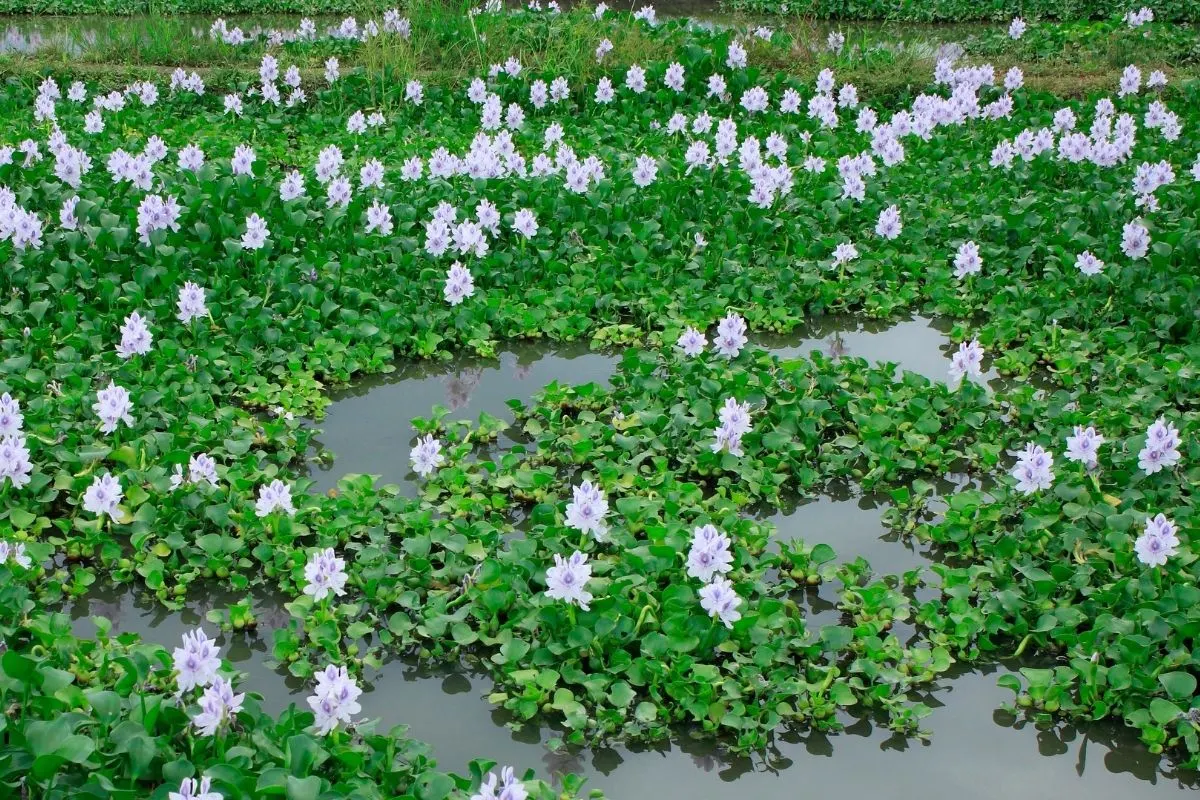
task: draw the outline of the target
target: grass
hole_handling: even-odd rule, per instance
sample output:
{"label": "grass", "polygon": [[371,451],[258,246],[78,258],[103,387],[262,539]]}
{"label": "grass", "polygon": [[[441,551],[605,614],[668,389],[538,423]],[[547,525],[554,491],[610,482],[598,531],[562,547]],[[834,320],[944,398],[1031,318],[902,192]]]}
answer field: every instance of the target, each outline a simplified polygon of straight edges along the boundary
{"label": "grass", "polygon": [[[1122,67],[1134,60],[1134,49],[1142,47],[1135,60],[1146,68],[1164,68],[1176,83],[1194,78],[1200,52],[1195,31],[1184,25],[1149,40],[1132,41],[1102,24],[1035,24],[1025,40],[1014,44],[995,26],[874,24],[838,26],[847,36],[846,50],[835,61],[824,45],[831,26],[811,19],[793,19],[775,27],[786,46],[768,46],[750,37],[751,61],[765,73],[783,72],[810,81],[823,66],[834,66],[840,79],[855,83],[865,95],[886,98],[911,94],[926,86],[942,45],[963,42],[968,57],[993,63],[999,70],[1020,65],[1030,88],[1067,96],[1081,96],[1115,87]],[[527,69],[551,75],[570,75],[574,84],[592,84],[614,64],[644,63],[669,59],[689,33],[680,20],[651,31],[639,25],[613,25],[585,14],[541,15],[532,20],[524,15],[490,15],[465,26],[456,7],[439,0],[418,0],[405,8],[414,30],[410,40],[385,35],[360,43],[326,40],[286,44],[272,50],[283,65],[296,64],[307,80],[319,83],[325,60],[337,56],[343,70],[362,70],[386,80],[415,78],[428,82],[457,82],[515,54]],[[79,78],[117,88],[133,80],[164,79],[177,66],[199,72],[213,91],[237,91],[257,81],[257,67],[267,48],[262,42],[233,47],[205,36],[210,17],[149,17],[140,19],[107,19],[74,25],[55,20],[49,27],[60,34],[83,30],[94,31],[81,46],[63,42],[34,51],[0,54],[0,76],[26,81],[51,73],[62,79]],[[238,22],[246,27],[296,25],[297,18],[266,17]],[[602,38],[610,38],[615,48],[603,64],[597,64],[593,52]],[[714,23],[749,28],[758,23],[753,17],[727,16]]]}

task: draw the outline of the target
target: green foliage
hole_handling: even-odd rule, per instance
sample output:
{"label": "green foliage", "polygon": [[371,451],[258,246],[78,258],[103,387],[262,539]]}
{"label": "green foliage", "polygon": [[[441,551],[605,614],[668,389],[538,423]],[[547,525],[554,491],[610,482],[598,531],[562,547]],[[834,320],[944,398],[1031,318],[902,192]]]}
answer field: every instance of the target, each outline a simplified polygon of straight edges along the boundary
{"label": "green foliage", "polygon": [[[1179,177],[1158,191],[1150,254],[1135,263],[1119,254],[1120,228],[1133,214],[1128,173],[1041,157],[999,174],[987,161],[997,140],[1050,124],[1063,99],[1018,91],[1014,118],[940,128],[928,142],[906,138],[907,158],[871,181],[861,204],[845,199],[832,176],[796,171],[793,190],[765,211],[744,201],[748,186],[739,172],[686,173],[676,139],[652,123],[707,108],[698,96],[665,89],[666,58],[645,62],[651,89],[600,107],[580,83],[563,105],[531,113],[515,140],[522,153],[538,153],[552,119],[581,156],[597,155],[609,172],[586,196],[564,190],[561,177],[400,182],[398,165],[441,146],[463,153],[476,133],[478,113],[458,85],[427,85],[423,105],[405,101],[397,72],[357,71],[300,109],[250,108],[241,120],[222,114],[217,96],[169,95],[150,108],[133,101],[95,137],[79,134],[86,107],[60,103],[57,123],[98,160],[77,190],[55,178],[53,161],[0,167],[18,202],[48,217],[76,194],[77,230],[48,226],[44,248],[23,252],[1,241],[0,388],[21,400],[36,469],[30,486],[5,490],[0,539],[27,544],[33,568],[0,567],[1,700],[0,785],[57,797],[139,794],[203,772],[228,796],[449,797],[479,782],[437,772],[423,746],[369,725],[317,739],[305,709],[267,718],[253,696],[227,736],[197,739],[174,692],[168,651],[128,636],[78,640],[57,608],[97,584],[138,584],[169,608],[194,591],[270,592],[287,600],[288,623],[271,633],[275,665],[302,680],[332,662],[366,676],[386,659],[407,655],[486,668],[495,683],[491,699],[520,719],[560,722],[567,743],[664,738],[679,724],[750,751],[784,725],[836,730],[847,707],[912,735],[929,709],[909,698],[952,667],[1012,653],[1058,658],[1006,682],[1033,714],[1125,719],[1151,747],[1197,756],[1194,635],[1200,621],[1194,487],[1200,484],[1200,408],[1195,397],[1200,199],[1184,171],[1200,146],[1197,86],[1178,86],[1181,141],[1140,130],[1135,161],[1172,160]],[[511,446],[497,447],[500,422],[454,423],[437,413],[411,424],[445,442],[448,462],[412,496],[354,475],[326,495],[306,495],[306,456],[329,389],[409,359],[484,353],[521,338],[625,346],[612,386],[550,384],[530,404],[515,403]],[[707,326],[732,309],[758,331],[790,331],[814,315],[836,312],[889,320],[917,310],[952,320],[954,340],[979,337],[1005,381],[957,388],[855,358],[781,359],[754,347],[732,360],[683,358],[671,346],[685,325]],[[838,556],[838,531],[816,531],[784,544],[749,512],[837,482],[890,493],[896,534],[937,544],[942,563],[898,577]],[[179,199],[181,228],[138,241],[136,208],[144,193],[109,180],[98,158],[119,147],[139,153],[149,135],[204,148],[209,161],[195,173],[161,167],[162,191]],[[469,259],[479,293],[457,307],[443,301],[445,263],[424,252],[424,223],[441,200],[471,211],[484,196],[498,203],[503,225],[486,256]],[[706,615],[683,563],[693,527],[711,522],[731,536],[742,618],[728,629]],[[1010,451],[1033,439],[1055,449],[1075,425],[1093,423],[1109,437],[1097,474],[1061,462],[1054,490],[1025,498],[1006,479]],[[846,121],[833,132],[797,116],[737,114],[740,136],[785,135],[790,163],[862,152],[871,140]],[[388,165],[388,183],[329,209],[310,173],[318,151],[336,142],[348,156],[347,176],[374,157]],[[601,485],[613,506],[611,544],[582,538],[563,523],[570,488],[586,477]],[[592,608],[572,609],[545,597],[546,566],[579,547],[593,559]],[[721,68],[730,32],[689,32],[677,25],[663,33],[693,85]],[[1184,530],[1185,552],[1154,572],[1137,564],[1131,542],[1148,513],[1168,512]],[[1146,477],[1135,468],[1139,437],[1160,414],[1177,422],[1185,442],[1181,467]],[[348,561],[347,595],[317,602],[302,593],[308,554],[329,546]],[[740,458],[711,450],[711,430],[727,397],[752,403],[755,424]],[[9,139],[48,135],[30,116],[34,87],[11,78],[0,96]],[[133,392],[135,423],[103,436],[90,406],[110,379]],[[101,521],[80,506],[85,488],[104,471],[120,477],[126,494],[118,521]],[[122,320],[135,309],[151,322],[152,353],[123,361],[113,352]],[[219,487],[170,490],[172,470],[204,451],[220,463]],[[257,517],[253,495],[275,477],[296,487],[298,514]],[[176,319],[176,291],[188,279],[205,286],[211,317],[184,325]],[[761,84],[776,98],[800,81],[750,68],[728,76],[732,97]],[[478,20],[481,29],[547,48],[555,28]],[[953,247],[969,238],[980,245],[986,268],[963,282],[952,276]],[[957,470],[1001,481],[934,501],[934,480]],[[812,624],[807,592],[821,584],[837,590],[837,624]],[[257,627],[249,602],[234,602],[209,617],[225,630]],[[902,238],[886,242],[870,234],[880,211],[895,203],[905,219]],[[239,246],[248,213],[262,214],[271,236],[261,252]],[[642,152],[659,159],[658,182],[637,191],[627,175]],[[392,210],[393,235],[366,234],[364,214],[373,199]],[[289,169],[305,170],[310,196],[283,202],[277,182]],[[386,113],[389,124],[359,137],[345,122],[358,109]],[[227,160],[239,143],[255,147],[253,175],[232,176]],[[863,257],[833,270],[828,254],[846,239],[859,239]],[[1073,259],[1083,247],[1104,255],[1103,275],[1081,276]],[[528,241],[510,231],[520,208],[534,210],[542,230]],[[527,102],[527,82],[494,82],[504,102]],[[1143,117],[1146,96],[1116,99],[1118,110]],[[929,88],[921,75],[878,107]],[[1066,103],[1087,120],[1092,104]]]}
{"label": "green foliage", "polygon": [[915,22],[956,22],[985,20],[1004,21],[1019,16],[1029,20],[1049,19],[1066,21],[1110,18],[1115,13],[1150,6],[1159,21],[1200,21],[1200,2],[1196,0],[1125,0],[1115,3],[1098,0],[745,0],[723,0],[723,4],[738,11],[809,16],[821,19],[854,20],[881,20]]}

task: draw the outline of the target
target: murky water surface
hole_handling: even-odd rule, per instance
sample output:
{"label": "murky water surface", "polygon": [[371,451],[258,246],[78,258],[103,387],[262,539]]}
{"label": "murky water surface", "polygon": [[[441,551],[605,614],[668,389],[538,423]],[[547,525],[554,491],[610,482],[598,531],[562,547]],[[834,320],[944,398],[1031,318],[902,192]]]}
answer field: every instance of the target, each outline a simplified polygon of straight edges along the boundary
{"label": "murky water surface", "polygon": [[[619,355],[590,352],[584,344],[565,346],[529,342],[504,351],[497,360],[459,359],[449,362],[422,362],[406,365],[391,374],[367,378],[345,391],[334,393],[325,418],[317,424],[321,431],[316,442],[332,454],[333,461],[315,466],[312,472],[317,491],[326,491],[349,473],[378,475],[383,484],[397,484],[405,494],[416,494],[407,456],[416,436],[410,422],[415,417],[429,418],[436,404],[449,410],[449,418],[475,420],[482,412],[511,421],[512,415],[507,401],[514,399],[526,402],[553,380],[568,386],[594,382],[605,386],[619,364]],[[934,381],[946,380],[952,349],[946,326],[922,317],[891,323],[863,322],[847,317],[826,317],[787,335],[758,335],[750,342],[785,359],[807,358],[815,350],[831,357],[860,357],[872,362],[896,362],[899,371],[914,371]]]}
{"label": "murky water surface", "polygon": [[[506,712],[487,701],[491,681],[466,669],[393,662],[365,676],[363,706],[385,728],[406,724],[412,736],[432,745],[441,768],[465,774],[471,758],[486,757],[552,778],[571,772],[588,778],[588,785],[621,800],[657,800],[664,796],[725,800],[794,800],[800,792],[820,796],[827,792],[849,797],[1008,800],[1017,797],[1077,797],[1092,800],[1137,800],[1191,792],[1199,784],[1194,773],[1177,773],[1168,763],[1144,750],[1130,730],[1112,724],[1077,726],[1062,724],[1040,729],[999,709],[1013,695],[995,682],[1009,667],[994,665],[945,678],[921,698],[935,708],[924,726],[933,734],[928,742],[898,736],[863,719],[846,718],[847,730],[837,735],[803,732],[782,732],[767,751],[748,757],[730,757],[711,743],[681,735],[661,745],[554,750],[549,743],[562,733],[549,726],[516,726]],[[151,599],[127,590],[77,601],[70,609],[78,636],[92,635],[91,614],[110,617],[117,632],[135,631],[145,638],[173,648],[184,631],[204,622],[204,612],[233,598],[200,602],[179,613],[164,611]],[[267,666],[269,628],[286,620],[286,611],[271,612],[267,600],[257,604],[260,623],[258,634],[224,634],[218,639],[224,656],[245,674],[238,689],[263,694],[266,711],[277,714],[293,702],[302,706],[310,687]]]}
{"label": "murky water surface", "polygon": [[430,418],[435,405],[448,409],[450,419],[475,420],[483,412],[512,422],[513,417],[508,400],[528,401],[554,380],[565,385],[606,384],[616,368],[620,357],[590,352],[586,345],[562,346],[527,344],[508,349],[496,360],[460,359],[450,362],[420,362],[403,367],[395,373],[365,379],[346,391],[334,393],[316,441],[335,455],[332,464],[321,465],[312,472],[318,492],[334,487],[338,479],[349,473],[378,475],[382,484],[398,484],[406,494],[415,494],[414,474],[410,471],[409,454],[415,435],[410,421],[415,417]]}

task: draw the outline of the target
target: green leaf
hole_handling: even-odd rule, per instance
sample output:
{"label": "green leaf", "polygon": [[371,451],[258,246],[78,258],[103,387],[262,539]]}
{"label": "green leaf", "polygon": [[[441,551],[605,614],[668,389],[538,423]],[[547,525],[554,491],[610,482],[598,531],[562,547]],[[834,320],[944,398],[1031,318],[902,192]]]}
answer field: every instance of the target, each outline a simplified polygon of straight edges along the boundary
{"label": "green leaf", "polygon": [[290,800],[317,800],[321,791],[321,779],[315,775],[304,778],[299,778],[293,775],[288,775],[286,781],[286,797]]}
{"label": "green leaf", "polygon": [[1151,700],[1149,710],[1152,718],[1160,725],[1166,725],[1179,718],[1182,712],[1178,706],[1162,698],[1155,698]]}
{"label": "green leaf", "polygon": [[643,701],[636,706],[635,716],[638,721],[645,723],[650,723],[657,719],[658,713],[657,707],[652,703],[647,701]]}
{"label": "green leaf", "polygon": [[1195,694],[1197,686],[1197,678],[1190,673],[1178,671],[1164,673],[1159,675],[1159,680],[1169,696],[1172,700],[1188,700]]}

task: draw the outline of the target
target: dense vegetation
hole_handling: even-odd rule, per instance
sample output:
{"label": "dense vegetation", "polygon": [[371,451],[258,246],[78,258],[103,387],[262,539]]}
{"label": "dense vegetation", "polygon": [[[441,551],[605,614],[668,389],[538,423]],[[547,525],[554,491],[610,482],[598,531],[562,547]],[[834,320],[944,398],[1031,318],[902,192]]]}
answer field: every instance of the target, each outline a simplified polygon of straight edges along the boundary
{"label": "dense vegetation", "polygon": [[727,0],[728,6],[739,10],[765,13],[806,15],[822,19],[864,19],[915,22],[1007,21],[1014,17],[1065,21],[1102,19],[1149,6],[1159,20],[1200,22],[1200,4],[1194,0],[1166,0],[1156,3],[1127,2],[1115,3],[1098,0],[927,0]]}
{"label": "dense vegetation", "polygon": [[[327,64],[319,79],[288,71],[287,49],[261,63],[259,80],[223,97],[190,72],[105,95],[88,86],[11,79],[0,95],[0,255],[5,261],[0,367],[1,607],[0,785],[46,797],[165,795],[203,773],[225,797],[443,797],[480,791],[487,762],[463,778],[439,773],[422,745],[362,723],[353,681],[395,656],[476,662],[495,678],[494,700],[523,719],[561,722],[568,742],[665,737],[678,724],[751,750],[786,724],[836,730],[839,710],[869,710],[899,732],[916,733],[928,709],[908,696],[952,667],[1016,653],[1033,659],[1011,687],[1031,714],[1125,719],[1153,750],[1196,762],[1197,742],[1197,439],[1198,87],[1130,69],[1103,97],[1068,101],[1022,87],[1021,74],[941,60],[920,96],[863,97],[837,76],[863,56],[834,43],[815,85],[758,68],[780,44],[770,32],[702,31],[623,17],[596,22],[597,39],[626,28],[671,47],[670,58],[631,65],[609,52],[587,77],[525,69],[516,56],[468,83],[423,84]],[[506,340],[583,340],[624,353],[611,387],[552,385],[508,422],[447,423],[439,410],[413,422],[418,497],[355,475],[327,495],[306,494],[305,458],[329,388],[408,359],[492,354]],[[60,608],[70,598],[112,583],[141,585],[169,608],[193,592],[270,590],[285,599],[291,623],[268,633],[280,669],[316,684],[313,706],[267,719],[205,643],[141,642],[130,636],[77,640]],[[745,345],[740,329],[781,332],[827,312],[891,318],[918,310],[956,320],[957,374],[942,382],[849,358],[786,360]],[[782,543],[749,512],[840,481],[890,493],[896,530],[936,544],[943,561],[929,570],[889,576],[838,555],[837,530]],[[817,628],[806,621],[809,591],[836,585],[842,622]],[[956,470],[997,484],[934,499],[933,481]],[[485,13],[459,23],[484,33],[508,30],[508,14]],[[246,602],[216,615],[227,630],[257,625]],[[976,383],[979,349],[1007,381],[994,390]],[[1085,459],[1079,437],[1089,425],[1105,438],[1094,460]],[[403,39],[398,15],[379,36]],[[594,25],[579,11],[558,24]]]}
{"label": "dense vegetation", "polygon": [[[1145,6],[1152,8],[1160,20],[1200,22],[1200,0],[1153,0],[1113,3],[1100,0],[928,0],[722,0],[722,4],[736,10],[785,15],[796,15],[829,20],[881,20],[914,22],[1006,21],[1015,16],[1042,20],[1077,20],[1102,19]],[[173,15],[196,14],[211,15],[293,13],[306,14],[369,14],[382,12],[388,5],[377,0],[182,0],[0,0],[0,14],[109,15],[164,14]]]}

